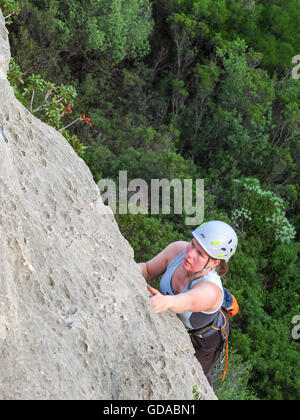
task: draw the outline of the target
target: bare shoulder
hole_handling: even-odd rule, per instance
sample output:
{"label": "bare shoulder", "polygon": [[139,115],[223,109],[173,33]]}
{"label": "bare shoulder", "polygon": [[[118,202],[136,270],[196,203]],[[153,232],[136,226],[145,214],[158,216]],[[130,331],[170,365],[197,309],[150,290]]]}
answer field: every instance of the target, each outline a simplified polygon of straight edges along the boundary
{"label": "bare shoulder", "polygon": [[219,309],[223,299],[223,295],[220,289],[217,285],[209,282],[204,281],[196,284],[191,287],[190,294],[194,296],[195,300],[195,304],[194,304],[192,312],[199,312],[206,311],[213,312]]}
{"label": "bare shoulder", "polygon": [[[202,282],[197,283],[191,287],[191,290],[196,294],[204,296],[208,299],[209,297],[211,300],[212,305],[215,301],[219,302],[221,298],[222,299],[223,299],[223,295],[221,289],[215,284],[210,282],[204,281],[200,281]],[[214,309],[216,308],[211,308]]]}
{"label": "bare shoulder", "polygon": [[187,242],[182,241],[178,241],[170,244],[156,256],[146,263],[147,270],[148,274],[148,279],[151,280],[164,272],[171,261],[186,248]]}
{"label": "bare shoulder", "polygon": [[167,261],[167,265],[169,265],[173,259],[177,257],[181,252],[183,252],[188,244],[188,242],[184,241],[179,241],[169,244],[169,245],[165,250],[165,256]]}

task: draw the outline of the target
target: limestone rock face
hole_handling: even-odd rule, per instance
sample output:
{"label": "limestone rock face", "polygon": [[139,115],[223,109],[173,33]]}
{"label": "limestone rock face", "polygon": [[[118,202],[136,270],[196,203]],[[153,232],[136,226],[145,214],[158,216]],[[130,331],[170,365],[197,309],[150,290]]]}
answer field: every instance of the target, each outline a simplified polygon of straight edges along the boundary
{"label": "limestone rock face", "polygon": [[0,399],[188,399],[193,399],[192,388],[197,384],[201,399],[216,399],[196,359],[187,333],[175,314],[154,315],[145,282],[134,260],[133,250],[121,234],[110,209],[103,204],[99,191],[87,166],[76,154],[62,135],[36,118],[18,102],[6,78],[10,54],[8,35],[3,17],[0,10],[0,122],[8,139],[7,144],[0,127]]}

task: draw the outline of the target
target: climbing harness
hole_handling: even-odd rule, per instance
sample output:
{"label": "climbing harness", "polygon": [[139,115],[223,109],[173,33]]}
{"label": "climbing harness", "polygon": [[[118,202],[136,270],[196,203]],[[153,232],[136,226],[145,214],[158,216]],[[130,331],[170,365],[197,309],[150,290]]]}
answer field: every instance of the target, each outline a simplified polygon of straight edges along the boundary
{"label": "climbing harness", "polygon": [[[226,331],[227,324],[228,322],[228,318],[232,318],[239,313],[239,306],[236,298],[227,288],[223,288],[224,296],[221,308],[217,313],[216,317],[211,325],[204,328],[192,329],[188,330],[189,335],[196,336],[200,338],[206,338],[216,332],[221,332],[222,336],[222,343],[220,347],[222,348],[220,355],[221,363],[222,365],[225,361],[223,376],[222,377],[222,381],[224,381],[226,376],[228,364],[229,356],[229,348],[228,335]],[[188,287],[190,289],[193,279],[193,275]]]}
{"label": "climbing harness", "polygon": [[188,330],[188,333],[193,336],[197,336],[200,338],[205,338],[210,335],[214,334],[214,332],[221,332],[222,336],[222,343],[221,347],[222,349],[220,355],[221,365],[225,362],[223,375],[221,380],[224,381],[226,376],[228,364],[229,356],[229,347],[228,334],[226,331],[228,321],[228,317],[232,318],[239,313],[239,306],[237,301],[233,294],[227,289],[223,287],[224,293],[224,297],[221,309],[217,313],[215,320],[212,324],[204,328],[198,329]]}
{"label": "climbing harness", "polygon": [[6,143],[8,143],[8,138],[4,129],[2,125],[0,123],[0,131],[2,132],[3,138]]}
{"label": "climbing harness", "polygon": [[[226,376],[228,364],[229,354],[229,350],[228,335],[226,331],[227,323],[227,318],[221,308],[218,312],[213,324],[203,329],[188,330],[188,332],[191,336],[195,336],[201,338],[205,338],[210,335],[214,334],[216,332],[221,332],[222,336],[222,349],[220,355],[221,360],[223,364],[225,360],[224,373],[223,371],[222,381],[224,381]],[[222,318],[222,325],[218,326],[219,322],[220,314]]]}

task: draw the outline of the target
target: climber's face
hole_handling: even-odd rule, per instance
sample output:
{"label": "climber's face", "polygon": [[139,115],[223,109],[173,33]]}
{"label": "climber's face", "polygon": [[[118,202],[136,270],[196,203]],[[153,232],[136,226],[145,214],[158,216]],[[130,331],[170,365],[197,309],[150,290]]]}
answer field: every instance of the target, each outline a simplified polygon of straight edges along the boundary
{"label": "climber's face", "polygon": [[210,257],[197,241],[194,237],[188,244],[186,248],[182,265],[188,272],[193,273],[201,271],[205,266],[209,272],[214,266],[218,265],[219,260],[214,260],[210,258]]}

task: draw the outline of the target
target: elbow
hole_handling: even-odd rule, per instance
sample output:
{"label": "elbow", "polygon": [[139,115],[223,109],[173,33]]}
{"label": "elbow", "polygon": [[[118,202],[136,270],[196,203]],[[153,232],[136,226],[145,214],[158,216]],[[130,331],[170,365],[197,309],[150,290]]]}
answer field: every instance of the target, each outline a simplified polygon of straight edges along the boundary
{"label": "elbow", "polygon": [[147,283],[151,281],[151,279],[148,269],[147,263],[145,263],[145,278],[147,282]]}
{"label": "elbow", "polygon": [[147,264],[148,263],[141,263],[137,264],[139,265],[141,272],[141,273],[147,282],[149,282],[151,280],[148,269]]}

